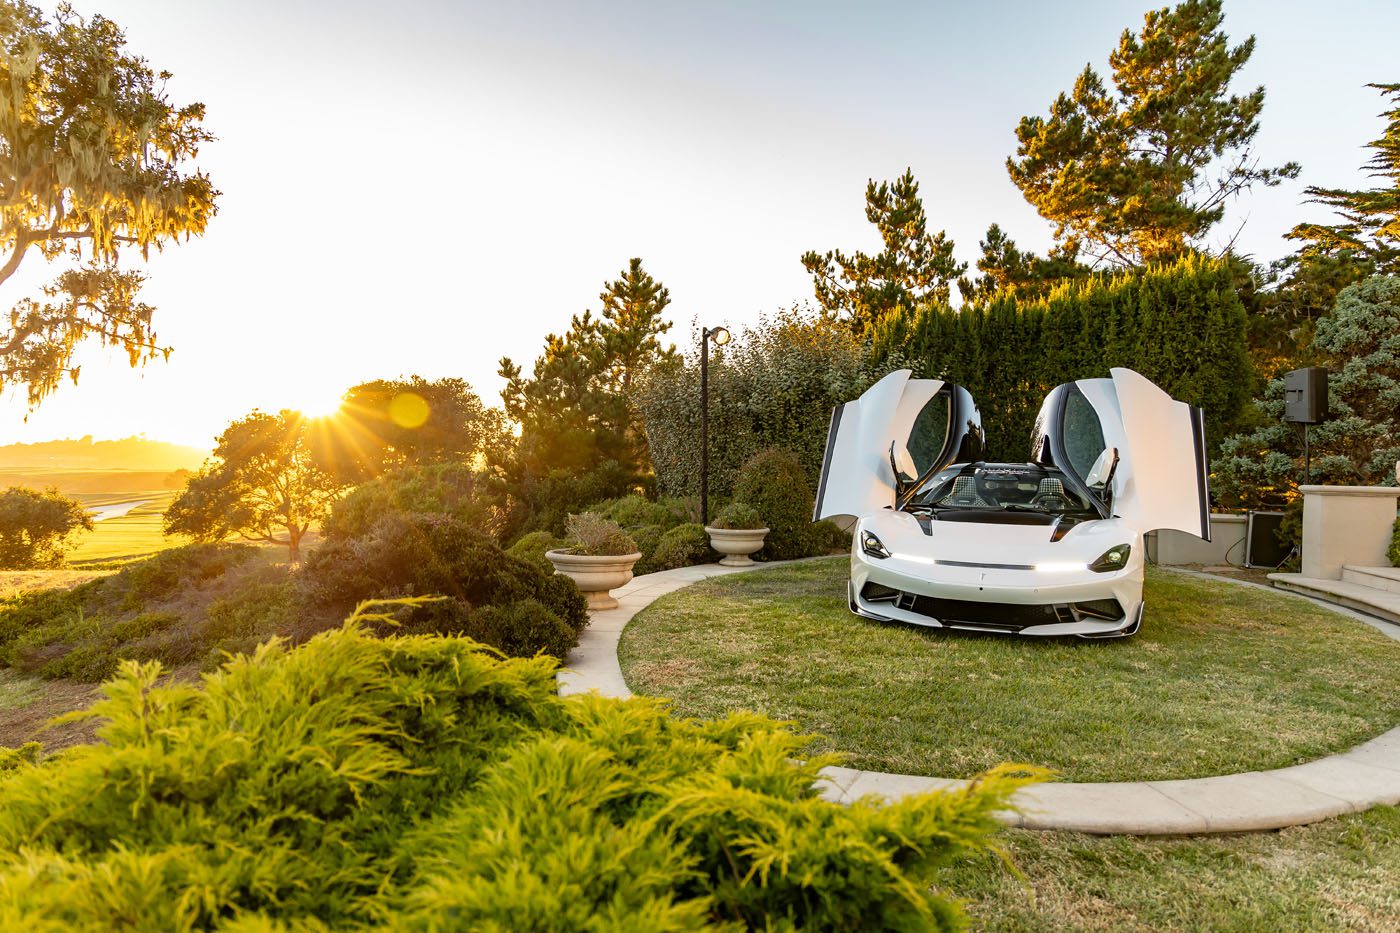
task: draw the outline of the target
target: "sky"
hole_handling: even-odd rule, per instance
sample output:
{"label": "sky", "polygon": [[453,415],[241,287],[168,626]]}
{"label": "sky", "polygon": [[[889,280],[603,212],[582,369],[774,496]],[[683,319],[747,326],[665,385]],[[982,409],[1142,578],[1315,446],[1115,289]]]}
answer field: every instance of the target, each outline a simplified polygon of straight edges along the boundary
{"label": "sky", "polygon": [[[997,222],[1023,247],[1047,248],[1051,231],[1010,182],[1005,167],[1020,116],[1042,113],[1089,62],[1102,72],[1123,28],[1138,29],[1151,2],[715,2],[516,0],[495,3],[404,0],[397,2],[74,0],[79,13],[106,15],[125,28],[130,48],[169,72],[171,100],[207,104],[206,124],[218,137],[196,160],[223,194],[206,235],[168,248],[145,265],[158,335],[174,354],[135,371],[112,352],[83,351],[81,377],[30,412],[15,392],[0,400],[0,444],[92,435],[100,439],[142,434],[208,449],[224,425],[254,409],[322,408],[353,383],[411,374],[465,377],[488,404],[499,404],[498,360],[505,355],[529,368],[549,333],[562,331],[636,255],[671,292],[672,339],[689,342],[692,322],[742,327],[812,295],[798,256],[808,249],[876,250],[879,239],[864,217],[864,184],[914,169],[933,229],[947,229],[960,260],[974,262],[988,223]],[[1364,187],[1365,142],[1380,136],[1382,100],[1366,83],[1393,81],[1400,3],[1225,0],[1225,30],[1236,42],[1253,33],[1258,47],[1233,89],[1268,88],[1256,149],[1263,165],[1301,162],[1301,178],[1239,199],[1214,236],[1263,261],[1292,251],[1281,235],[1302,219],[1327,220],[1327,210],[1304,203],[1303,186]],[[31,256],[0,300],[10,303],[43,280],[44,265]]]}

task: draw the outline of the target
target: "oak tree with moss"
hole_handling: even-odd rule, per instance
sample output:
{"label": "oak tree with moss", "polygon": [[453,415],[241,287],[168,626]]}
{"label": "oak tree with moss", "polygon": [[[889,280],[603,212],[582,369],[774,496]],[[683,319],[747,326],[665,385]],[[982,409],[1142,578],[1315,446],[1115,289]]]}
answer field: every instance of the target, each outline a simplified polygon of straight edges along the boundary
{"label": "oak tree with moss", "polygon": [[213,138],[203,127],[204,104],[174,104],[164,87],[171,74],[155,71],[144,59],[129,52],[120,26],[101,15],[84,18],[62,3],[50,19],[36,5],[0,0],[0,247],[0,285],[11,281],[27,257],[59,266],[57,276],[34,295],[16,298],[0,328],[0,388],[25,386],[31,408],[56,389],[63,378],[77,379],[76,350],[90,340],[126,353],[133,367],[167,352],[152,329],[153,308],[138,297],[145,275],[121,264],[133,251],[143,259],[173,241],[202,233],[213,216],[218,193],[206,174],[187,168],[202,144]]}
{"label": "oak tree with moss", "polygon": [[1112,90],[1091,65],[1084,68],[1070,92],[1058,95],[1046,116],[1023,116],[1017,129],[1018,150],[1006,163],[1012,180],[1041,215],[1055,224],[1058,241],[1110,265],[1127,266],[1173,259],[1200,241],[1222,217],[1230,200],[1255,185],[1273,186],[1298,174],[1297,163],[1264,168],[1252,149],[1266,95],[1262,85],[1244,94],[1231,94],[1230,83],[1255,50],[1253,36],[1232,47],[1224,31],[1221,0],[1188,0],[1175,6],[1149,12],[1138,34],[1126,29],[1110,59]]}

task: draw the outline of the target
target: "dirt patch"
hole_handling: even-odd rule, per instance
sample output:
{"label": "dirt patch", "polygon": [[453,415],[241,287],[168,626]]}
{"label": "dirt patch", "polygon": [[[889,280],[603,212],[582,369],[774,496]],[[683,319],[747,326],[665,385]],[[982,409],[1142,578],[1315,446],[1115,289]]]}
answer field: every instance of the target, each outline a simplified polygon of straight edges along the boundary
{"label": "dirt patch", "polygon": [[95,721],[84,721],[48,727],[51,720],[65,713],[88,707],[98,696],[98,685],[62,681],[37,681],[34,696],[10,708],[0,709],[0,746],[17,747],[29,741],[41,742],[48,753],[75,745],[93,742],[99,724]]}
{"label": "dirt patch", "polygon": [[[48,754],[80,744],[97,742],[96,733],[102,724],[100,720],[87,720],[51,726],[52,720],[69,712],[87,708],[100,697],[100,685],[67,680],[46,680],[19,674],[8,669],[0,672],[0,687],[5,688],[5,702],[0,703],[0,746],[14,748],[31,741],[39,741]],[[188,664],[173,669],[160,679],[160,683],[197,683],[202,675],[197,664]]]}

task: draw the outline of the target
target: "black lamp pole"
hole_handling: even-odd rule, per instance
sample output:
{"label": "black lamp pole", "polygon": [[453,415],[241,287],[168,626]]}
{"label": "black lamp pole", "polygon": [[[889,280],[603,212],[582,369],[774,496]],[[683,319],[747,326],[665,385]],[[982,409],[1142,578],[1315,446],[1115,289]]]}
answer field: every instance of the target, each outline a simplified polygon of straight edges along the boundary
{"label": "black lamp pole", "polygon": [[700,365],[701,385],[701,416],[700,420],[701,438],[700,505],[701,525],[708,525],[709,518],[708,499],[708,348],[710,340],[714,340],[716,346],[721,346],[728,342],[730,335],[726,328],[720,327],[702,329],[702,341]]}

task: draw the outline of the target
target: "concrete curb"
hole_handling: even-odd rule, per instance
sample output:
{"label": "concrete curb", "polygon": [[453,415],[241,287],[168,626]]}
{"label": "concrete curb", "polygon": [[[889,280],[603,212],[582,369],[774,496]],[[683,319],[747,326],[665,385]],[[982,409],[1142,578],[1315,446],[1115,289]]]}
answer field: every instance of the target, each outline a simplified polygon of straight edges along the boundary
{"label": "concrete curb", "polygon": [[[1099,834],[1169,835],[1273,830],[1307,823],[1384,804],[1400,804],[1400,730],[1399,726],[1347,752],[1291,767],[1197,779],[1139,782],[1041,784],[1021,791],[1013,800],[1019,811],[1003,814],[1004,823],[1036,830],[1067,830]],[[615,593],[620,607],[595,613],[557,678],[561,695],[595,691],[607,697],[631,697],[616,654],[622,630],[637,613],[661,596],[706,579],[792,563],[784,562],[737,568],[703,565],[639,576]],[[962,786],[965,781],[832,767],[823,770],[822,797],[843,804],[871,795],[891,800],[919,793]],[[1372,625],[1399,641],[1395,628],[1315,600],[1309,600],[1341,614]],[[1207,574],[1192,574],[1239,585],[1255,584]]]}

